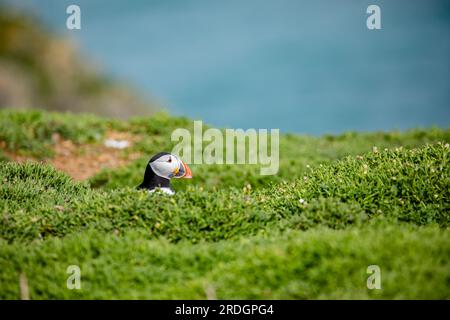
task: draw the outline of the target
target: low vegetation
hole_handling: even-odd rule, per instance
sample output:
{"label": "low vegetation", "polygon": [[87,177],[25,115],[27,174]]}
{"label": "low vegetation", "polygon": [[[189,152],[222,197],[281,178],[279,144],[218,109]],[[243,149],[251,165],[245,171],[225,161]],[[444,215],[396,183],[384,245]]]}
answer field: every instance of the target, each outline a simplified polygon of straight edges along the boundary
{"label": "low vegetation", "polygon": [[[0,110],[0,141],[4,150],[0,163],[0,298],[20,298],[19,278],[25,276],[32,299],[53,298],[216,298],[220,299],[247,298],[291,299],[330,298],[428,298],[447,299],[450,295],[450,237],[448,231],[450,216],[450,177],[449,154],[450,131],[436,128],[411,130],[404,132],[354,133],[316,137],[283,134],[280,143],[280,173],[275,176],[260,176],[256,165],[193,165],[194,180],[176,181],[174,188],[178,191],[173,197],[136,190],[149,157],[158,151],[171,149],[170,133],[177,127],[193,128],[190,120],[160,113],[150,118],[136,118],[126,122],[89,116],[27,111],[21,112]],[[110,129],[140,135],[141,140],[122,152],[137,152],[146,155],[124,167],[107,169],[83,182],[76,182],[65,173],[39,162],[16,163],[7,159],[10,154],[27,154],[38,160],[52,156],[52,136],[55,132],[77,144],[99,144]],[[382,290],[369,290],[366,286],[368,265],[379,265],[382,271]],[[68,265],[79,265],[82,273],[82,290],[69,290],[66,286]]]}

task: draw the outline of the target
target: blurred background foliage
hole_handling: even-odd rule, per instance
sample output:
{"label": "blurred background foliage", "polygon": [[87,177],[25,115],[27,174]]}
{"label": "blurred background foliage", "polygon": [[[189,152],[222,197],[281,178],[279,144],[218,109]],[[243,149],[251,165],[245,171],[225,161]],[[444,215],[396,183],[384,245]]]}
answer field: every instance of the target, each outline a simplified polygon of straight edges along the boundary
{"label": "blurred background foliage", "polygon": [[144,101],[138,94],[124,84],[109,77],[104,76],[97,66],[84,57],[70,41],[56,36],[47,29],[33,16],[4,7],[0,7],[0,108],[28,108],[32,107],[55,111],[87,112],[120,118],[127,118],[131,115],[148,115],[158,108],[155,102]]}

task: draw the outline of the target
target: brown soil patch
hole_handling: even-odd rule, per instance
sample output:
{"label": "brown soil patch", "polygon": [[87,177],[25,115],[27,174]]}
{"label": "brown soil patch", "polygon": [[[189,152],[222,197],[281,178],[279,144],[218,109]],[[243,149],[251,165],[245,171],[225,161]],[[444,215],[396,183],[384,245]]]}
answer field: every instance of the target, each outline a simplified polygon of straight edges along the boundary
{"label": "brown soil patch", "polygon": [[[43,160],[42,162],[50,164],[59,170],[67,173],[75,180],[85,180],[96,174],[106,168],[117,168],[125,165],[134,160],[138,159],[142,154],[135,152],[130,153],[125,151],[135,143],[141,139],[139,137],[125,132],[120,132],[110,131],[106,133],[105,138],[101,143],[78,145],[69,140],[62,139],[59,134],[54,134],[52,138],[54,145],[54,157]],[[129,141],[129,146],[124,149],[120,149],[108,147],[102,143],[109,139]],[[33,158],[5,151],[5,155],[11,159],[18,162],[33,161],[37,160]]]}

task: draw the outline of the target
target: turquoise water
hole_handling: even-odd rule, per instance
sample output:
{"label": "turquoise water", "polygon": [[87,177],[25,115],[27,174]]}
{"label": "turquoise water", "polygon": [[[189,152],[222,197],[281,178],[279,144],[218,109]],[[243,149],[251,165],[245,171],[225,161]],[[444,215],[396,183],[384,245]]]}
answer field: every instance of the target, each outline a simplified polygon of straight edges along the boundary
{"label": "turquoise water", "polygon": [[[284,131],[315,134],[334,133],[351,130],[376,130],[401,129],[434,125],[450,126],[450,1],[372,0],[339,1],[251,0],[135,1],[91,0],[76,1],[50,0],[24,1],[24,6],[34,10],[59,33],[73,38],[87,54],[97,60],[111,74],[137,87],[143,94],[156,97],[172,113],[203,120],[215,126],[239,128],[278,128]],[[66,8],[70,4],[79,4],[82,12],[82,30],[72,31],[65,30]],[[371,31],[366,28],[366,8],[370,3],[381,6],[382,30]]]}

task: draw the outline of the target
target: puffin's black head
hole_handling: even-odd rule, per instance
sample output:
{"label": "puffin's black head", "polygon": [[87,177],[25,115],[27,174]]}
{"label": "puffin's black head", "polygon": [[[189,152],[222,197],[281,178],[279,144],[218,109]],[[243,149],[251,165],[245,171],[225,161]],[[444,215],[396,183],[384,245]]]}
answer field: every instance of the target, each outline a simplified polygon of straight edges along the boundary
{"label": "puffin's black head", "polygon": [[190,168],[178,157],[167,152],[160,152],[152,157],[149,161],[146,168],[144,176],[144,181],[137,187],[152,190],[158,187],[163,188],[170,188],[170,178],[192,178],[192,174]]}

